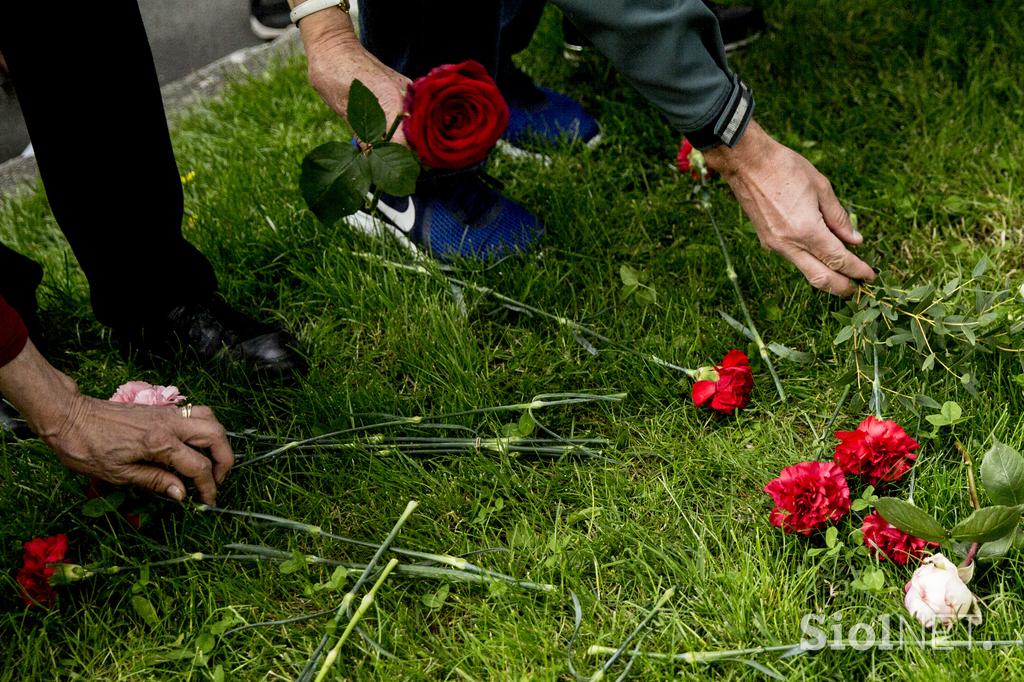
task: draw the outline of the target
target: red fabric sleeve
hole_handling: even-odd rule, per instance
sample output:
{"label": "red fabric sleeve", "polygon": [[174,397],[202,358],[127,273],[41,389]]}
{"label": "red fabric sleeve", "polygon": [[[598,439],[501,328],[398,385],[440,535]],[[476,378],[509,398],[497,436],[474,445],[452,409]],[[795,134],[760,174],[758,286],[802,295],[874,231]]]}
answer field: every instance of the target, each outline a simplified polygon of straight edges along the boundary
{"label": "red fabric sleeve", "polygon": [[0,295],[0,367],[4,366],[20,354],[27,342],[28,338],[27,330],[22,320],[16,311],[8,305],[6,301]]}

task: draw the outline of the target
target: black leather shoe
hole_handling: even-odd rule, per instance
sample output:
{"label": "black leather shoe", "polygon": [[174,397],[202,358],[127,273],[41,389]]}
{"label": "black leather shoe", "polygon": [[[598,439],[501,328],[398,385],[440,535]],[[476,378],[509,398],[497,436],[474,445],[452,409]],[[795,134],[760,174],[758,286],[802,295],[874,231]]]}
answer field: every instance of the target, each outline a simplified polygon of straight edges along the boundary
{"label": "black leather shoe", "polygon": [[123,351],[127,353],[135,352],[170,359],[186,351],[204,361],[225,362],[276,377],[304,372],[307,364],[296,351],[296,339],[286,332],[258,322],[233,309],[215,294],[198,302],[176,307],[163,318],[135,330],[117,329],[117,337]]}

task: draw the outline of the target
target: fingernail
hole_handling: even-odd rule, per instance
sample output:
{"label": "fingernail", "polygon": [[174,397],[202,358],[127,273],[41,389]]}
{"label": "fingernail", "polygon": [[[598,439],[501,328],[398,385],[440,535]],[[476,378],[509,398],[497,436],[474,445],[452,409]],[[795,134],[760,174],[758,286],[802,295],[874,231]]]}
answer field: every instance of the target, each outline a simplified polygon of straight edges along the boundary
{"label": "fingernail", "polygon": [[863,240],[863,237],[861,233],[856,229],[854,229],[852,235],[854,239],[859,241]]}
{"label": "fingernail", "polygon": [[168,496],[175,500],[181,502],[184,498],[184,491],[180,487],[176,485],[168,486],[167,492]]}

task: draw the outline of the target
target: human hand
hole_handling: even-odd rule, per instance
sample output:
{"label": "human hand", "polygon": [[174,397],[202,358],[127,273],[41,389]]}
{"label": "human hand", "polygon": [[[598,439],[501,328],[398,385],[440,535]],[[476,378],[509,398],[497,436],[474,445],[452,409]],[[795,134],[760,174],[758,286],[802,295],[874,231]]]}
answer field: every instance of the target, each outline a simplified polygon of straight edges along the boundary
{"label": "human hand", "polygon": [[[193,480],[202,502],[215,504],[217,486],[223,480],[235,460],[224,429],[208,407],[193,407],[186,419],[178,407],[130,405],[86,397],[79,392],[74,381],[49,364],[29,340],[18,356],[0,368],[0,391],[25,417],[29,425],[71,470],[118,484],[135,484],[180,501],[185,497],[185,485],[168,467]],[[200,450],[209,450],[209,458]]]}
{"label": "human hand", "polygon": [[836,295],[849,296],[856,290],[853,280],[874,280],[874,270],[846,247],[859,244],[864,240],[853,227],[846,212],[839,203],[828,180],[799,154],[772,139],[752,120],[742,139],[733,149],[723,146],[706,151],[705,158],[709,167],[719,172],[729,184],[741,206],[756,228],[761,245],[787,259],[801,271],[812,286]]}
{"label": "human hand", "polygon": [[[187,419],[177,407],[118,404],[77,394],[72,398],[65,418],[56,431],[41,429],[44,442],[54,450],[61,462],[71,470],[99,478],[114,484],[133,484],[180,501],[184,499],[185,489],[183,482],[172,470],[193,480],[201,500],[208,504],[216,504],[217,484],[221,484],[235,460],[223,427],[216,419],[210,407],[193,406]],[[200,451],[209,450],[210,458]]]}
{"label": "human hand", "polygon": [[[300,28],[308,59],[308,77],[311,84],[325,102],[340,116],[346,117],[349,91],[353,80],[358,79],[374,93],[384,110],[389,127],[404,111],[404,99],[411,80],[384,65],[365,49],[358,40],[347,14],[338,10],[323,10],[301,20]],[[404,134],[400,125],[393,138],[394,142],[405,144]]]}

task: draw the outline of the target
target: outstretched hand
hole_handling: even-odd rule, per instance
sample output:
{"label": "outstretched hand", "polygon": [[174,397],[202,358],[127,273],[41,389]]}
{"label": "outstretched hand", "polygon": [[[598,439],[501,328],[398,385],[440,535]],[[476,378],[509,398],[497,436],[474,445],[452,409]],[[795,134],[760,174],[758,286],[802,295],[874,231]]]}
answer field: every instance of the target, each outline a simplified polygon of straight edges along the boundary
{"label": "outstretched hand", "polygon": [[201,500],[208,504],[215,504],[218,484],[222,482],[235,460],[224,430],[209,407],[193,407],[187,419],[178,408],[120,404],[79,395],[72,402],[72,407],[64,423],[55,434],[43,436],[43,440],[53,449],[63,464],[73,471],[97,477],[112,483],[136,485],[180,501],[184,499],[185,486],[177,474],[192,479]]}
{"label": "outstretched hand", "polygon": [[202,502],[215,504],[218,484],[222,483],[235,459],[223,427],[208,407],[192,407],[187,418],[180,408],[167,406],[130,405],[91,398],[81,394],[74,381],[49,364],[29,340],[18,356],[0,368],[0,391],[25,417],[29,425],[69,469],[117,484],[134,484],[180,501],[184,499],[186,489],[181,476],[192,479]]}
{"label": "outstretched hand", "polygon": [[849,296],[856,290],[855,280],[873,281],[875,271],[847,248],[863,241],[836,197],[828,180],[799,154],[772,139],[752,120],[736,148],[717,147],[704,154],[710,168],[718,171],[729,184],[741,206],[754,225],[762,246],[784,257],[798,268],[812,286],[836,295]]}

